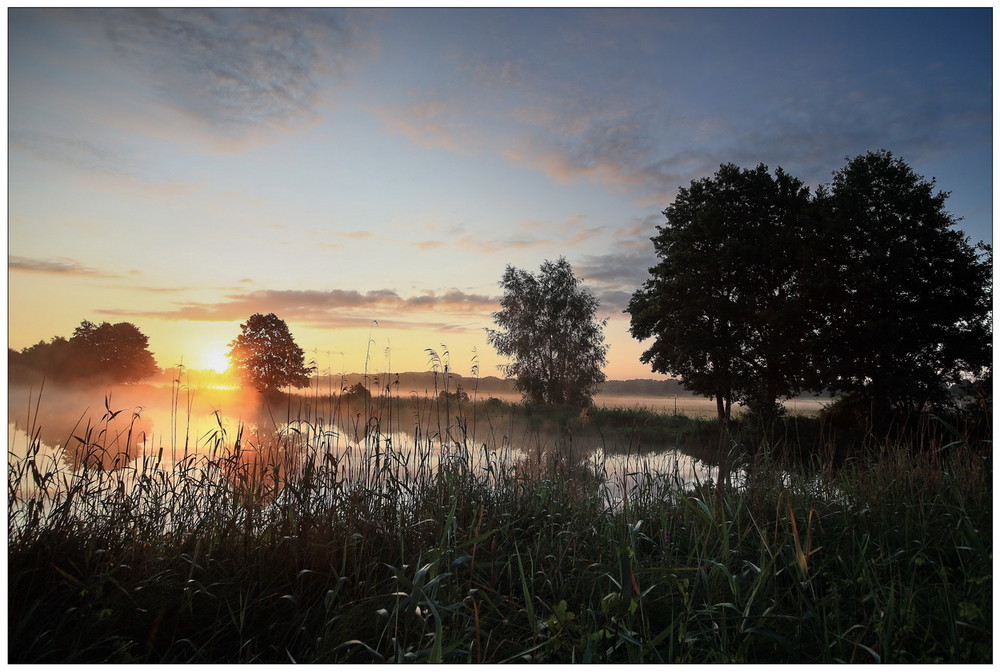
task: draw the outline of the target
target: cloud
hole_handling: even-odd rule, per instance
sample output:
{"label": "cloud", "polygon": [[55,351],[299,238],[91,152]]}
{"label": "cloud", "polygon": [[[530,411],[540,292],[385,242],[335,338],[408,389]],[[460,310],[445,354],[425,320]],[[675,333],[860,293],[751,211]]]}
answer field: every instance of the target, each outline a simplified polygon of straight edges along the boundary
{"label": "cloud", "polygon": [[[131,195],[138,190],[148,195],[172,197],[193,194],[204,189],[202,185],[187,179],[155,179],[150,175],[149,166],[128,156],[128,150],[121,146],[120,138],[101,138],[96,142],[66,135],[61,135],[24,130],[10,130],[8,147],[11,152],[24,152],[51,164],[68,167],[101,178],[110,178],[99,182],[101,189],[125,189]],[[110,148],[117,145],[122,152]]]}
{"label": "cloud", "polygon": [[472,63],[468,67],[473,74],[473,79],[483,86],[491,88],[500,87],[506,88],[517,87],[530,80],[531,65],[527,59],[520,59],[516,60],[505,60],[497,62],[485,62]]}
{"label": "cloud", "polygon": [[131,175],[122,156],[109,150],[106,146],[98,145],[78,138],[27,131],[12,130],[8,135],[9,149],[21,149],[47,161],[51,161],[89,172],[95,172],[118,177]]}
{"label": "cloud", "polygon": [[58,15],[68,22],[97,25],[125,64],[139,71],[151,81],[163,100],[230,136],[239,137],[256,127],[292,127],[310,120],[319,97],[322,77],[344,68],[349,54],[358,47],[358,15],[334,10],[234,9],[189,8],[153,9],[63,10]]}
{"label": "cloud", "polygon": [[[617,100],[580,99],[575,96],[545,99],[540,107],[517,111],[516,115],[526,128],[526,134],[503,151],[505,158],[515,165],[541,171],[550,178],[561,183],[583,180],[609,188],[619,193],[643,198],[663,194],[675,188],[686,173],[694,153],[683,150],[664,151],[663,130],[669,126],[666,112],[651,108],[649,103],[609,96]],[[688,123],[681,119],[672,119],[672,135]]]}
{"label": "cloud", "polygon": [[426,240],[408,243],[422,250],[428,250],[437,249],[447,246],[446,242],[438,240]]}
{"label": "cloud", "polygon": [[356,231],[347,232],[342,234],[333,234],[336,235],[342,235],[351,239],[356,240],[362,240],[370,238],[374,236],[373,232],[366,230],[360,230]]}
{"label": "cloud", "polygon": [[466,111],[463,104],[453,101],[426,101],[395,107],[380,106],[374,110],[376,118],[391,131],[398,133],[417,145],[426,148],[439,148],[459,154],[468,154],[477,144],[475,132],[463,121]]}
{"label": "cloud", "polygon": [[142,286],[130,285],[129,290],[147,292],[157,294],[178,294],[191,291],[196,291],[202,288],[187,286],[163,286],[159,287],[153,286]]}
{"label": "cloud", "polygon": [[[565,30],[580,29],[589,39],[590,55],[581,53],[580,58],[599,58],[624,66],[612,70],[595,63],[586,82],[570,76],[544,89],[545,65],[535,69],[529,95],[519,90],[524,104],[509,107],[506,114],[521,125],[522,132],[502,149],[504,156],[515,166],[537,170],[559,183],[586,181],[635,199],[638,205],[668,204],[678,188],[716,171],[721,163],[732,162],[749,167],[763,162],[773,169],[779,165],[811,185],[827,182],[844,157],[884,146],[913,162],[954,151],[955,146],[988,146],[991,140],[989,120],[991,112],[988,82],[983,80],[983,96],[965,101],[953,70],[937,73],[870,66],[848,76],[821,64],[793,67],[788,77],[772,79],[757,88],[739,78],[743,63],[736,67],[711,58],[690,72],[670,67],[670,43],[650,44],[651,53],[644,59],[625,45],[601,44],[586,30],[568,20]],[[600,14],[605,33],[616,36],[633,34],[611,30],[607,20],[623,18],[623,13]],[[694,88],[691,72],[705,72],[702,86]],[[630,53],[630,67],[615,59]],[[649,19],[649,14],[633,14],[629,20]],[[728,100],[717,92],[731,88]],[[644,67],[658,61],[662,66]]]}
{"label": "cloud", "polygon": [[[565,252],[569,248],[577,246],[604,233],[604,229],[600,227],[581,227],[582,216],[573,216],[556,228],[563,238],[539,238],[525,235],[496,239],[491,239],[464,235],[457,239],[456,244],[466,250],[490,254],[512,250],[522,250],[543,247],[548,247]],[[551,233],[554,227],[538,222],[521,222],[521,228],[531,231],[546,231]]]}
{"label": "cloud", "polygon": [[617,316],[624,312],[628,305],[634,291],[600,289],[595,292],[595,297],[600,301],[600,310],[601,314]]}
{"label": "cloud", "polygon": [[43,260],[11,255],[8,258],[8,266],[11,271],[29,272],[60,275],[78,275],[96,277],[119,277],[115,274],[87,267],[72,259],[64,257]]}
{"label": "cloud", "polygon": [[550,240],[524,237],[513,237],[502,239],[487,239],[465,235],[457,240],[456,244],[463,249],[482,253],[491,254],[512,250],[521,250],[552,245],[554,241]]}
{"label": "cloud", "polygon": [[632,225],[624,227],[613,234],[614,240],[607,254],[584,255],[580,261],[574,264],[574,271],[600,300],[602,308],[615,313],[625,310],[633,292],[649,278],[649,268],[655,266],[658,260],[650,238],[656,234],[655,226],[661,223],[661,218],[651,215]]}
{"label": "cloud", "polygon": [[[844,157],[885,146],[914,159],[946,150],[945,138],[968,129],[966,141],[989,142],[988,133],[977,135],[974,129],[990,128],[975,118],[946,112],[929,91],[917,90],[878,79],[861,91],[822,87],[774,102],[762,99],[747,107],[743,117],[726,117],[713,110],[698,119],[665,109],[660,112],[645,110],[635,100],[622,106],[595,101],[574,103],[572,98],[548,100],[548,106],[520,113],[529,132],[503,151],[505,158],[515,165],[542,171],[547,177],[561,183],[587,181],[635,198],[642,205],[667,205],[679,187],[686,186],[693,180],[713,174],[721,164],[731,162],[748,167],[765,162],[772,170],[779,165],[811,185],[827,182]],[[947,126],[953,130],[950,136],[941,130]]]}
{"label": "cloud", "polygon": [[[348,246],[344,243],[326,239],[330,238],[359,242],[380,238],[374,233],[367,230],[348,231],[344,232],[339,231],[315,230],[304,231],[309,238],[311,246],[324,249],[342,249]],[[284,224],[275,224],[274,228],[283,232],[288,231],[291,236],[290,227]],[[294,246],[298,243],[286,242],[280,244],[287,246]]]}
{"label": "cloud", "polygon": [[840,168],[845,157],[884,147],[910,161],[952,150],[961,145],[974,146],[991,142],[990,125],[977,118],[971,100],[969,108],[959,107],[924,82],[915,83],[903,81],[888,73],[880,73],[854,87],[827,85],[779,100],[763,122],[754,127],[731,129],[725,145],[718,154],[746,167],[762,161],[774,169],[778,164],[810,185],[830,182],[832,171]]}
{"label": "cloud", "polygon": [[599,282],[607,285],[618,286],[637,287],[648,279],[648,269],[656,264],[657,258],[650,243],[645,250],[619,250],[608,254],[600,255],[585,255],[575,268],[577,274],[589,282]]}
{"label": "cloud", "polygon": [[[495,46],[488,35],[474,48],[452,47],[444,67],[444,83],[436,82],[414,94],[415,98],[378,107],[376,115],[388,130],[402,135],[417,145],[465,154],[481,151],[493,151],[517,167],[539,170],[557,182],[589,181],[623,194],[644,198],[676,188],[685,171],[673,171],[665,156],[663,138],[686,138],[702,117],[681,118],[678,112],[649,97],[645,82],[636,82],[639,75],[626,69],[622,54],[635,55],[630,37],[601,44],[624,67],[609,69],[603,61],[604,53],[594,54],[595,39],[605,36],[599,25],[607,16],[585,18],[579,33],[558,25],[559,35],[548,40],[547,45],[560,44],[566,50],[553,53],[553,66],[536,54],[509,58],[510,40]],[[591,68],[560,66],[565,60],[602,61]],[[638,14],[620,18],[630,26],[642,21]],[[689,155],[683,148],[677,157],[683,165],[688,163]]]}
{"label": "cloud", "polygon": [[[413,327],[414,323],[397,319],[405,314],[468,314],[487,313],[496,309],[499,299],[453,290],[442,293],[428,292],[422,295],[405,298],[390,289],[363,292],[352,290],[264,290],[226,296],[226,300],[215,303],[187,303],[170,310],[141,311],[120,309],[106,309],[97,312],[114,315],[198,321],[241,321],[255,313],[274,313],[286,320],[313,326],[332,327],[350,327],[367,326],[373,319],[382,324],[406,325]],[[447,325],[439,321],[430,321],[419,325],[440,328]],[[452,325],[447,328],[459,328]]]}
{"label": "cloud", "polygon": [[488,49],[479,44],[472,51],[449,42],[448,56],[439,66],[447,72],[444,82],[425,82],[417,92],[403,94],[409,97],[376,107],[373,114],[390,131],[401,135],[420,147],[447,150],[464,156],[493,148],[499,133],[501,146],[508,145],[507,135],[503,132],[505,110],[512,106],[522,87],[530,81],[530,66],[527,59],[497,62],[489,60]]}

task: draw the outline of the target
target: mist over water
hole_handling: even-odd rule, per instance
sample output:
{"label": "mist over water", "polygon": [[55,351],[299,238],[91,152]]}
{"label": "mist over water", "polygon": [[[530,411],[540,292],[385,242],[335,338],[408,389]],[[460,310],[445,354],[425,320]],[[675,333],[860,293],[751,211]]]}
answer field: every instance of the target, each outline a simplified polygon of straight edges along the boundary
{"label": "mist over water", "polygon": [[[672,446],[632,445],[631,440],[596,432],[558,428],[544,418],[528,419],[482,397],[464,402],[436,400],[428,390],[386,391],[367,400],[313,389],[269,400],[255,391],[210,382],[201,385],[176,379],[170,384],[101,385],[88,387],[13,386],[8,389],[8,441],[11,460],[24,459],[34,443],[41,458],[64,470],[145,468],[154,457],[157,469],[169,469],[191,455],[214,456],[240,445],[240,460],[249,465],[279,461],[288,469],[299,469],[307,461],[335,460],[344,479],[357,478],[372,460],[394,460],[391,465],[379,461],[379,469],[436,471],[444,462],[460,458],[478,469],[491,462],[529,478],[544,476],[555,458],[586,466],[604,477],[609,502],[618,501],[652,474],[676,474],[684,483],[718,478],[718,470]],[[690,398],[623,397],[596,398],[598,406],[645,408],[665,413],[710,410],[710,401]]]}
{"label": "mist over water", "polygon": [[[239,423],[256,428],[263,420],[260,395],[233,389],[179,385],[156,385],[134,384],[85,387],[68,387],[49,385],[42,387],[11,386],[8,391],[8,426],[16,432],[37,433],[42,443],[51,448],[62,447],[70,449],[83,443],[99,443],[110,451],[122,453],[134,459],[144,447],[151,449],[197,449],[212,431],[222,426],[234,428]],[[17,442],[12,441],[12,451],[18,454]]]}

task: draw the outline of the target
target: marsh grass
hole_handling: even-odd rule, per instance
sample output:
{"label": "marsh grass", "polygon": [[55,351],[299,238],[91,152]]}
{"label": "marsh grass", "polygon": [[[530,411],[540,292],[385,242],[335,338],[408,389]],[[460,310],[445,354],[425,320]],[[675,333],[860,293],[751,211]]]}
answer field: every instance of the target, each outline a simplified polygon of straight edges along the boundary
{"label": "marsh grass", "polygon": [[747,459],[733,434],[710,480],[636,462],[626,471],[609,468],[609,458],[577,450],[583,433],[598,434],[608,452],[640,453],[654,443],[702,444],[706,457],[719,440],[718,426],[682,417],[605,408],[584,419],[569,409],[516,409],[514,405],[438,394],[429,399],[400,399],[389,382],[372,395],[319,394],[273,399],[262,426],[229,428],[221,420],[194,451],[179,429],[172,445],[123,450],[107,430],[115,412],[109,403],[103,422],[68,440],[78,458],[59,461],[41,449],[38,430],[29,423],[27,449],[11,453],[8,465],[8,655],[10,662],[751,662],[988,662],[992,660],[992,464],[990,455],[958,437],[925,451],[883,443],[825,473],[826,460],[795,470],[764,449]]}

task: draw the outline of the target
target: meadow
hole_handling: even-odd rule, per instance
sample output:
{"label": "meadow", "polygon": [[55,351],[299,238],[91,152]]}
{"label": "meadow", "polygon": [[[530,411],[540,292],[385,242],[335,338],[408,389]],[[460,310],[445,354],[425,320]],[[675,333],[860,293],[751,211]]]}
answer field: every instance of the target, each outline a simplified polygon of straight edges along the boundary
{"label": "meadow", "polygon": [[918,418],[910,441],[830,426],[817,414],[787,416],[766,443],[748,418],[722,429],[714,420],[651,406],[598,405],[587,414],[459,393],[442,381],[426,396],[397,394],[389,384],[368,395],[318,389],[261,400],[228,417],[226,395],[211,399],[209,423],[192,417],[200,397],[179,384],[169,391],[170,422],[152,432],[140,409],[111,394],[92,417],[74,408],[75,423],[56,422],[58,441],[44,428],[47,403],[68,404],[56,389],[36,391],[22,409],[8,458],[8,660],[17,663],[453,662],[886,663],[992,662],[992,451],[979,435],[941,417]]}

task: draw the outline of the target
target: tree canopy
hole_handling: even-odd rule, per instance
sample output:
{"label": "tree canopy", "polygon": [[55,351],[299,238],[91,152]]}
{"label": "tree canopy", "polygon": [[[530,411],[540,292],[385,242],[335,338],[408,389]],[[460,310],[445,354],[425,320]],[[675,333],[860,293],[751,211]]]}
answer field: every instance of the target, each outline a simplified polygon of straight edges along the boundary
{"label": "tree canopy", "polygon": [[607,379],[602,370],[605,365],[608,346],[604,344],[603,328],[608,320],[596,321],[595,315],[599,302],[589,291],[582,287],[565,258],[560,257],[556,262],[544,261],[537,275],[508,265],[499,285],[504,289],[500,310],[492,314],[498,330],[487,329],[488,339],[500,355],[512,358],[512,362],[500,367],[506,376],[515,380],[515,388],[528,400],[535,403],[589,406],[597,386]]}
{"label": "tree canopy", "polygon": [[11,378],[16,380],[33,375],[41,375],[56,382],[97,382],[134,383],[158,374],[159,369],[153,355],[148,349],[148,338],[134,324],[126,322],[114,324],[103,321],[100,325],[84,320],[70,338],[55,337],[47,343],[42,341],[19,352],[10,349],[9,358]]}
{"label": "tree canopy", "polygon": [[660,260],[643,286],[633,294],[626,312],[631,314],[630,332],[639,340],[656,339],[640,360],[651,364],[654,371],[680,376],[688,389],[715,398],[720,419],[728,419],[733,400],[771,414],[779,397],[797,393],[803,387],[808,354],[801,336],[808,331],[808,316],[802,309],[803,242],[808,234],[809,189],[779,168],[772,177],[764,164],[748,170],[726,163],[711,177],[693,181],[689,187],[680,189],[674,202],[664,212],[668,222],[651,241]]}
{"label": "tree canopy", "polygon": [[845,167],[835,173],[832,186],[818,193],[820,214],[813,273],[815,305],[824,318],[818,326],[818,340],[837,346],[825,348],[819,365],[824,373],[822,383],[832,391],[862,399],[877,408],[902,407],[919,408],[945,400],[949,386],[961,381],[963,375],[979,374],[992,363],[992,254],[988,245],[973,246],[955,226],[958,221],[944,209],[949,193],[935,190],[935,183],[916,174],[904,161],[883,150],[849,159]]}
{"label": "tree canopy", "polygon": [[241,333],[231,342],[228,357],[232,366],[246,384],[261,392],[270,393],[285,387],[304,387],[308,385],[308,376],[314,369],[305,365],[303,351],[295,342],[285,322],[272,313],[265,315],[257,313],[251,316],[241,327]]}
{"label": "tree canopy", "polygon": [[956,220],[943,209],[948,193],[934,191],[934,184],[915,174],[907,164],[884,150],[855,157],[812,197],[802,183],[778,168],[772,177],[763,165],[748,171],[727,163],[712,177],[693,181],[664,212],[667,222],[652,240],[659,262],[629,302],[632,335],[642,340],[654,339],[641,358],[659,372],[680,376],[688,389],[717,399],[720,418],[728,418],[731,399],[770,415],[777,400],[804,391],[830,391],[869,401],[885,410],[943,402],[949,386],[965,376],[983,373],[991,364],[991,250],[985,245],[974,246],[954,227]]}

